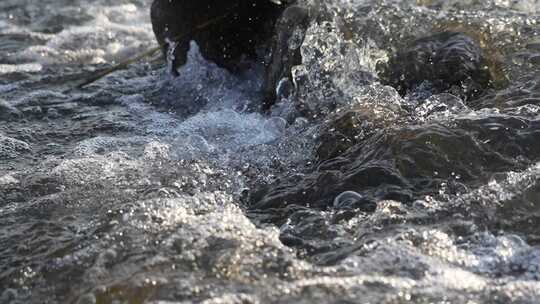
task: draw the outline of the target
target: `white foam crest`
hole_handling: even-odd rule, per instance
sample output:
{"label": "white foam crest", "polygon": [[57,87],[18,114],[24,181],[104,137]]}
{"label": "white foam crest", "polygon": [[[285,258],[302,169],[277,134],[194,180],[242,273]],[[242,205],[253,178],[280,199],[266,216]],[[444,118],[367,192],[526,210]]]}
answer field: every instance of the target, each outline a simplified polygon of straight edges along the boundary
{"label": "white foam crest", "polygon": [[135,170],[140,168],[140,163],[130,158],[126,154],[119,152],[114,152],[103,156],[99,155],[86,156],[81,158],[63,160],[57,167],[52,170],[52,175],[61,178],[64,185],[70,185],[101,184],[121,177],[121,174],[129,170]]}
{"label": "white foam crest", "polygon": [[[141,95],[124,96],[118,99],[120,103],[128,107],[129,111],[141,118],[144,123],[140,126],[148,133],[162,138],[171,145],[172,151],[177,153],[179,158],[191,158],[196,155],[200,157],[209,153],[218,153],[222,156],[246,148],[269,143],[278,139],[284,134],[288,126],[286,121],[280,117],[244,111],[245,106],[253,98],[261,83],[261,75],[255,70],[251,76],[235,76],[207,61],[202,57],[196,44],[192,42],[187,64],[179,70],[180,75],[177,79],[153,80],[162,81],[161,85],[165,87],[163,96],[167,105],[181,112],[189,112],[186,118],[178,114],[159,112],[145,101],[145,97]],[[249,77],[241,80],[240,77]]]}
{"label": "white foam crest", "polygon": [[173,152],[179,158],[188,159],[204,157],[213,152],[218,153],[222,156],[249,147],[265,144],[278,139],[285,131],[286,123],[283,119],[276,117],[269,117],[256,113],[243,113],[230,109],[225,109],[209,111],[202,111],[184,120],[173,114],[159,112],[144,102],[144,98],[140,94],[121,98],[121,103],[127,105],[131,112],[142,118],[142,123],[135,127],[141,128],[150,136],[156,136],[169,143]]}
{"label": "white foam crest", "polygon": [[45,45],[33,46],[19,53],[19,58],[36,61],[42,64],[96,64],[124,59],[143,49],[152,47],[154,43],[153,33],[149,24],[146,9],[138,9],[134,4],[127,4],[118,6],[106,7],[89,5],[87,8],[88,12],[95,19],[80,26],[72,26],[55,35],[49,35]]}
{"label": "white foam crest", "polygon": [[135,136],[127,138],[123,138],[106,136],[99,136],[88,139],[82,141],[73,149],[73,153],[78,156],[90,156],[99,153],[103,154],[130,148],[134,147],[138,147],[143,144],[147,143],[150,139],[143,137]]}
{"label": "white foam crest", "polygon": [[219,146],[224,149],[235,150],[242,147],[262,144],[276,139],[280,133],[278,128],[274,128],[268,119],[257,113],[247,114],[239,113],[233,110],[226,109],[221,111],[201,113],[189,118],[173,131],[180,136],[184,134],[201,136],[213,145]]}
{"label": "white foam crest", "polygon": [[540,1],[536,0],[494,0],[494,1],[496,5],[504,8],[508,8],[519,11],[527,13],[534,14],[540,11]]}
{"label": "white foam crest", "polygon": [[42,65],[37,63],[29,63],[25,64],[0,64],[0,75],[4,74],[17,73],[31,73],[40,72],[42,69]]}

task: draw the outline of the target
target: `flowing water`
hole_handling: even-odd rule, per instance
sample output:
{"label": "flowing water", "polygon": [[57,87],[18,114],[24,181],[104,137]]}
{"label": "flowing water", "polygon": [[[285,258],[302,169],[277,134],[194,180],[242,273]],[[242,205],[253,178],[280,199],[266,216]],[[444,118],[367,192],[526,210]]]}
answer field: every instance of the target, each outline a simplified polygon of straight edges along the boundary
{"label": "flowing water", "polygon": [[[330,0],[318,4],[323,16],[311,25],[304,38],[290,40],[290,48],[301,48],[303,64],[293,68],[293,87],[279,86],[280,100],[267,114],[249,110],[260,101],[263,70],[257,64],[241,75],[233,75],[201,57],[196,44],[192,44],[187,65],[181,68],[179,78],[171,78],[162,59],[157,56],[134,64],[82,89],[72,89],[82,78],[155,45],[149,18],[149,0],[0,0],[0,303],[499,303],[540,303],[540,2],[536,0],[496,0],[408,1]],[[393,54],[407,47],[413,40],[446,30],[465,32],[479,41],[487,56],[492,77],[489,90],[474,98],[430,90],[427,84],[401,95],[396,88],[384,85],[383,70],[394,68]]]}

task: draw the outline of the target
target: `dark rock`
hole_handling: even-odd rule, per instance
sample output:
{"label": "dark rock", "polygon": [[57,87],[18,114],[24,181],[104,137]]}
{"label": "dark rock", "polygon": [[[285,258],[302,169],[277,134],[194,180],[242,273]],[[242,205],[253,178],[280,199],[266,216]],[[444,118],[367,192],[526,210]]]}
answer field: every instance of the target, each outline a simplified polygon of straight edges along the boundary
{"label": "dark rock", "polygon": [[449,92],[466,99],[473,99],[479,97],[491,84],[491,78],[484,52],[476,40],[462,33],[450,32],[443,32],[434,35],[416,40],[406,49],[397,53],[391,58],[382,74],[382,78],[388,84],[393,86],[403,95],[416,90],[421,86],[433,93]]}
{"label": "dark rock", "polygon": [[286,8],[276,24],[275,35],[271,51],[272,57],[267,69],[264,87],[264,98],[265,106],[268,107],[273,104],[277,94],[278,86],[283,80],[292,88],[292,81],[291,68],[302,63],[300,48],[303,42],[305,33],[309,25],[310,19],[309,13],[305,8],[296,5]]}
{"label": "dark rock", "polygon": [[[151,17],[154,32],[159,43],[163,48],[164,55],[172,59],[171,72],[177,76],[177,68],[185,64],[191,40],[197,41],[201,54],[205,59],[210,60],[234,73],[242,71],[245,64],[244,58],[262,62],[266,61],[267,54],[272,54],[267,69],[267,74],[264,91],[266,103],[270,104],[274,102],[276,87],[281,79],[289,76],[291,67],[299,62],[300,58],[299,47],[290,47],[291,39],[300,32],[297,43],[301,43],[303,39],[303,34],[308,24],[308,10],[292,5],[295,1],[280,1],[281,4],[268,0],[219,1],[203,0],[199,1],[181,0],[174,1],[166,0],[154,0],[151,11]],[[262,49],[264,54],[259,54]]]}
{"label": "dark rock", "polygon": [[[270,1],[247,0],[243,1],[211,1],[207,0],[199,1],[179,0],[175,1],[163,0],[155,0],[152,5],[151,16],[154,32],[158,41],[163,47],[164,53],[171,51],[174,56],[173,67],[176,68],[185,64],[190,41],[194,40],[198,43],[201,53],[206,59],[214,61],[218,65],[235,71],[239,60],[242,54],[256,58],[256,47],[272,36],[273,26],[281,11],[281,7]],[[171,48],[172,41],[177,43],[176,48]],[[206,24],[205,28],[197,28]]]}

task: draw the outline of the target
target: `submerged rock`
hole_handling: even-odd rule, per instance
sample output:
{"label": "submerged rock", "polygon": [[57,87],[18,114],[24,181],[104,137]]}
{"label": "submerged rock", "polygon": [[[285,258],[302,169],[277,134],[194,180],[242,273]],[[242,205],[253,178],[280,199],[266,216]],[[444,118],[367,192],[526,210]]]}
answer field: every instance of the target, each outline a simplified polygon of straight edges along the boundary
{"label": "submerged rock", "polygon": [[536,106],[540,105],[540,73],[538,72],[531,75],[526,75],[521,77],[516,81],[505,89],[492,92],[472,102],[471,106],[476,109],[489,108],[497,108],[501,110],[515,108]]}
{"label": "submerged rock", "polygon": [[432,93],[448,92],[467,99],[474,99],[481,95],[490,85],[490,76],[484,52],[478,42],[470,36],[456,32],[443,32],[416,40],[406,49],[395,54],[389,61],[382,77],[388,84],[393,86],[403,95],[418,89],[426,89]]}
{"label": "submerged rock", "polygon": [[318,138],[317,157],[320,162],[333,158],[343,153],[351,147],[369,138],[380,130],[388,127],[394,124],[405,123],[405,110],[398,105],[384,102],[380,103],[369,102],[364,102],[358,103],[343,111],[338,111],[330,115],[328,120],[322,127]]}
{"label": "submerged rock", "polygon": [[[308,206],[312,208],[323,209],[342,207],[334,202],[344,191],[355,191],[359,197],[379,200],[388,199],[408,203],[425,195],[435,195],[442,189],[454,194],[485,183],[493,174],[519,168],[524,168],[540,159],[538,119],[510,118],[500,115],[487,115],[482,117],[464,116],[447,125],[439,123],[429,123],[379,131],[367,139],[351,146],[347,150],[321,162],[312,172],[283,179],[268,187],[265,193],[260,193],[252,208],[256,209],[279,208],[290,205]],[[356,204],[342,204],[357,208]]]}

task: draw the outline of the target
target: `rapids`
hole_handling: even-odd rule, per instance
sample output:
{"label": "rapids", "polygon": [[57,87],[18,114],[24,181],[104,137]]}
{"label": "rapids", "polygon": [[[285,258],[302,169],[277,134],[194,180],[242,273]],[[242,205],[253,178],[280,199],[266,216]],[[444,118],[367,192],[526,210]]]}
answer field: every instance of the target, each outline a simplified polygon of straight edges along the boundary
{"label": "rapids", "polygon": [[[149,20],[149,0],[1,0],[0,5],[0,303],[540,303],[540,1],[337,0],[317,1],[322,16],[309,27],[304,42],[292,39],[289,47],[301,49],[303,64],[293,68],[293,79],[276,88],[280,99],[267,114],[251,110],[259,102],[264,70],[257,64],[240,75],[233,75],[201,57],[195,42],[191,46],[187,62],[176,79],[167,74],[167,63],[157,56],[134,64],[82,89],[71,88],[94,72],[156,45]],[[478,94],[458,94],[469,89],[448,84],[438,91],[428,81],[400,90],[385,76],[401,67],[400,53],[417,40],[444,31],[457,31],[472,37],[482,49],[489,80]]]}

